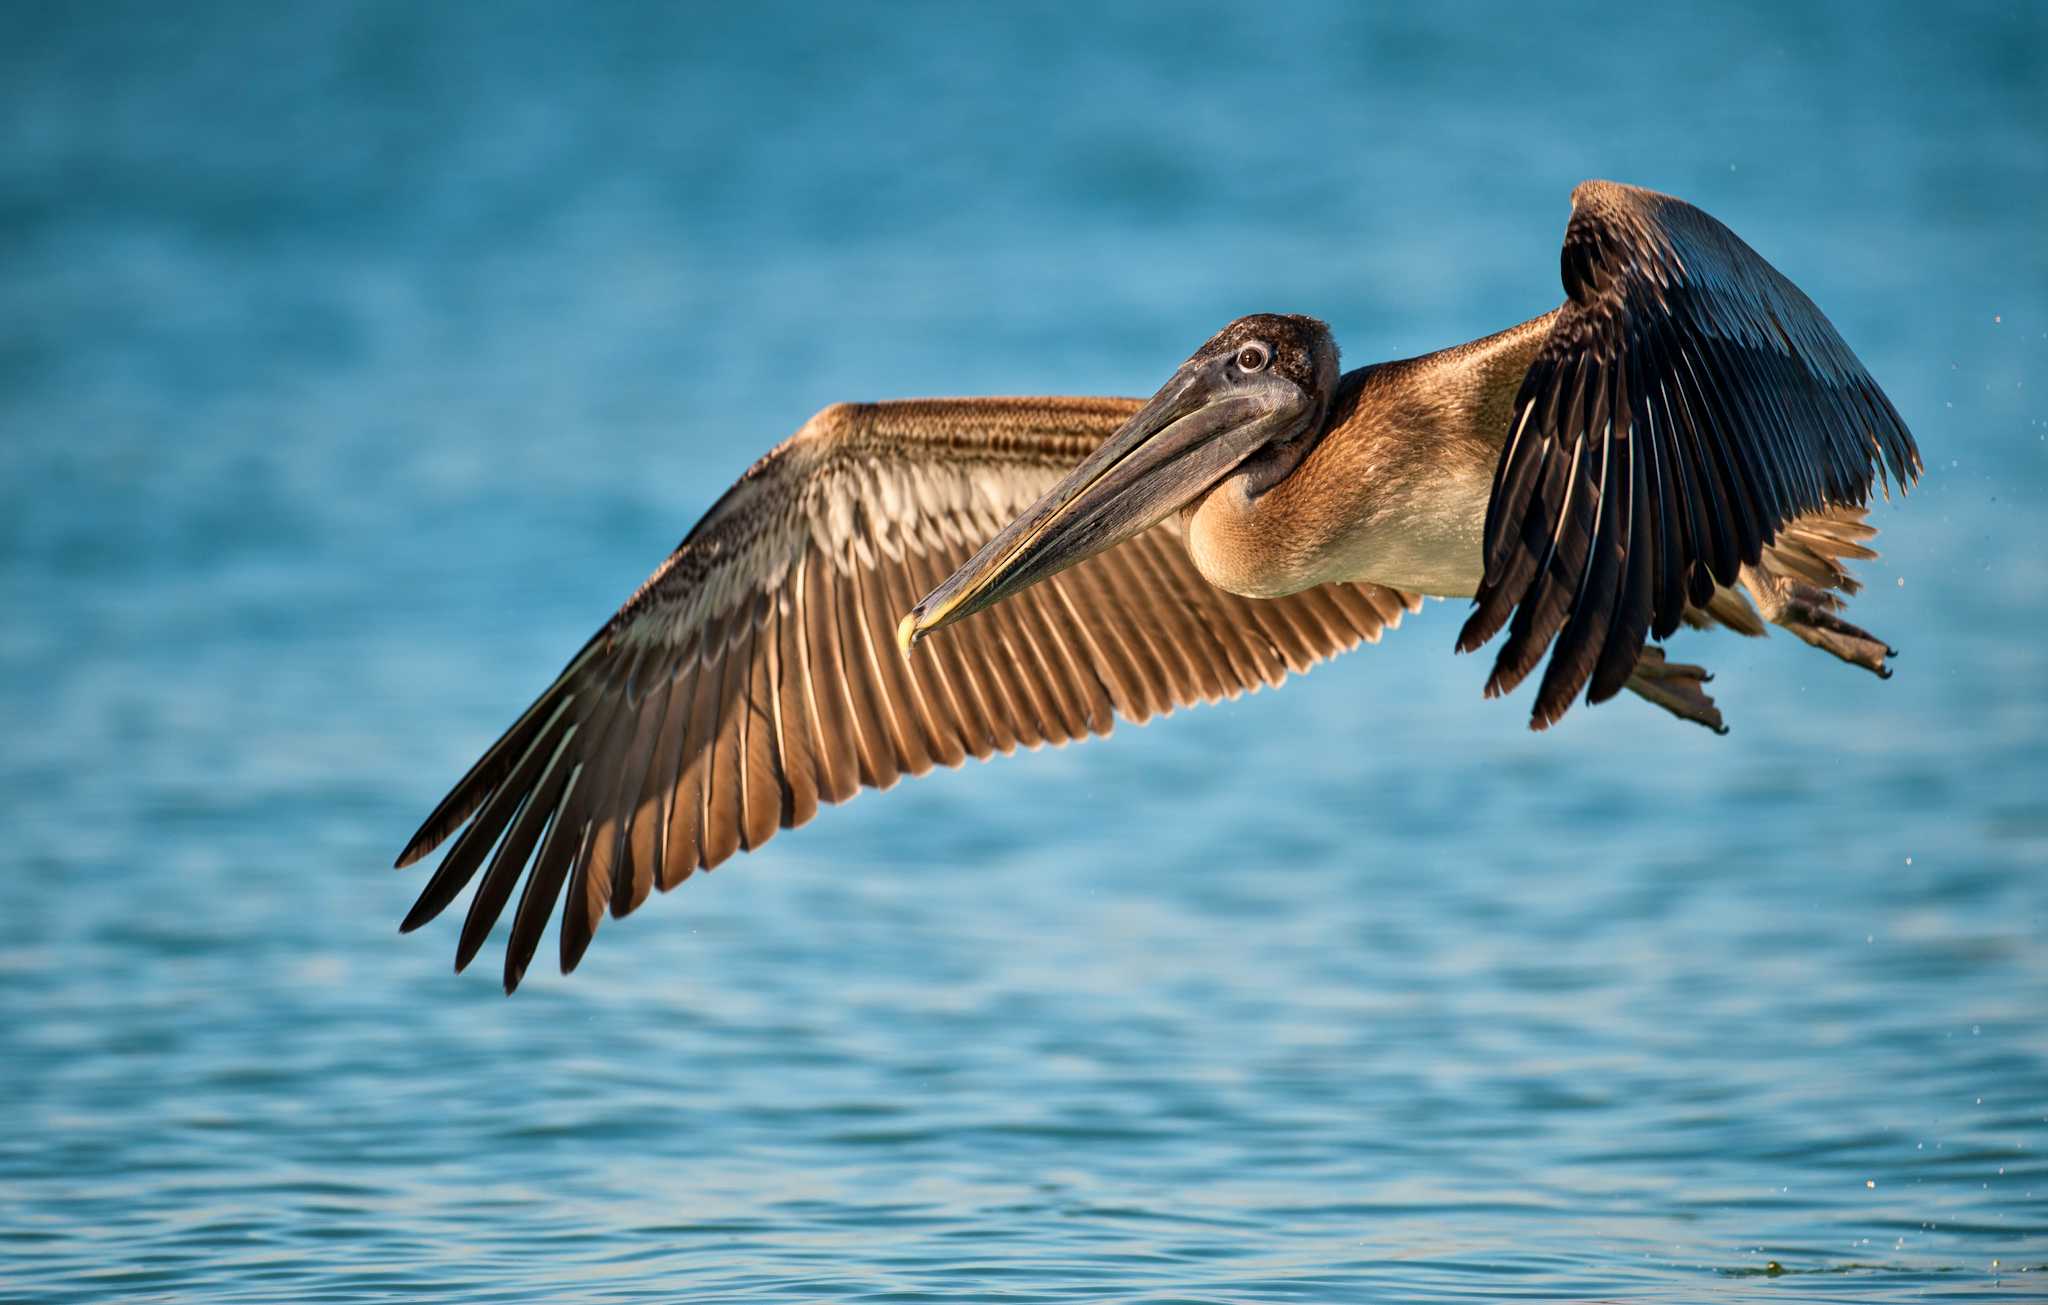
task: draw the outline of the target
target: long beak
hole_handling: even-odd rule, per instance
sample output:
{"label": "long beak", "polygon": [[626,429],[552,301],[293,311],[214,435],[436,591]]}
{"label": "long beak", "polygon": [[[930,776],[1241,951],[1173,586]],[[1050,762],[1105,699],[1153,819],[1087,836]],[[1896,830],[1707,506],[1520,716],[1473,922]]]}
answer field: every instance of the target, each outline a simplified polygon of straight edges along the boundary
{"label": "long beak", "polygon": [[1092,454],[905,615],[896,634],[906,654],[918,639],[1134,536],[1201,496],[1260,446],[1272,440],[1299,410],[1301,397],[1291,384],[1268,376],[1227,386],[1222,383],[1223,362],[1191,361]]}

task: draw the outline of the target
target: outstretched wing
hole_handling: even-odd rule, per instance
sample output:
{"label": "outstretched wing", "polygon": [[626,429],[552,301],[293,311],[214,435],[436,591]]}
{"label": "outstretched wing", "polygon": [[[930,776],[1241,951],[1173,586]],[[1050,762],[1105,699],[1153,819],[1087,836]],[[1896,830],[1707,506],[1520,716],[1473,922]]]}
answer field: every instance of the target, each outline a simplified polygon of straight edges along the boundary
{"label": "outstretched wing", "polygon": [[898,618],[1105,438],[1139,405],[1133,400],[1057,398],[917,401],[829,408],[750,469],[440,804],[398,858],[406,866],[462,829],[402,926],[409,931],[439,914],[482,869],[460,938],[457,969],[471,961],[525,873],[506,955],[505,985],[516,986],[560,897],[562,969],[576,965],[605,910],[623,916],[648,897],[812,817],[818,807],[944,764],[1110,732],[1113,713],[1139,722],[1182,705],[1232,697],[1376,637],[1419,600],[1372,584],[1334,584],[1270,602],[1229,595],[1200,578],[1171,520],[933,637],[906,660],[892,638]]}
{"label": "outstretched wing", "polygon": [[1864,504],[1881,471],[1904,489],[1922,470],[1918,449],[1895,409],[1815,304],[1726,227],[1684,201],[1633,187],[1591,180],[1577,187],[1561,260],[1567,299],[1520,387],[1486,515],[1484,577],[1458,647],[1476,650],[1514,617],[1486,687],[1489,697],[1509,691],[1533,670],[1555,639],[1531,718],[1534,729],[1553,723],[1590,679],[1589,702],[1604,701],[1625,685],[1645,640],[1675,631],[1688,603],[1704,608],[1717,585],[1729,587],[1789,521],[1825,506]]}

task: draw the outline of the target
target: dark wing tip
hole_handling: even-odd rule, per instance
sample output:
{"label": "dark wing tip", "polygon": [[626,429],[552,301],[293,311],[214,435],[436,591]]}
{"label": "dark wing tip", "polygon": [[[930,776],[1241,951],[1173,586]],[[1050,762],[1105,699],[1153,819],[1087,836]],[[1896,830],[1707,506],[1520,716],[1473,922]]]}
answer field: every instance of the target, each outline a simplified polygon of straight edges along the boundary
{"label": "dark wing tip", "polygon": [[454,972],[458,974],[463,973],[476,958],[488,936],[488,927],[476,930],[466,921],[464,929],[458,940],[454,964]]}
{"label": "dark wing tip", "polygon": [[1475,652],[1486,644],[1499,630],[1500,622],[1491,618],[1490,614],[1475,603],[1475,608],[1461,627],[1455,647],[1455,653],[1462,654]]}
{"label": "dark wing tip", "polygon": [[393,862],[393,869],[404,869],[420,861],[459,827],[468,813],[451,817],[447,809],[456,805],[469,786],[466,780],[449,793],[441,805],[416,831]]}

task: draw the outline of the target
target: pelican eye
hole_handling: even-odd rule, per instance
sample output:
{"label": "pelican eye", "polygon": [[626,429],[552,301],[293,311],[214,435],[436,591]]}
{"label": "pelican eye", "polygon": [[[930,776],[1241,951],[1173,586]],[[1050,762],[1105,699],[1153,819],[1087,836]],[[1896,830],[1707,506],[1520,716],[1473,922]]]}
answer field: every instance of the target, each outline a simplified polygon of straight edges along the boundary
{"label": "pelican eye", "polygon": [[1240,349],[1236,357],[1236,362],[1240,369],[1248,373],[1262,371],[1271,361],[1271,351],[1261,343],[1254,342],[1247,344]]}

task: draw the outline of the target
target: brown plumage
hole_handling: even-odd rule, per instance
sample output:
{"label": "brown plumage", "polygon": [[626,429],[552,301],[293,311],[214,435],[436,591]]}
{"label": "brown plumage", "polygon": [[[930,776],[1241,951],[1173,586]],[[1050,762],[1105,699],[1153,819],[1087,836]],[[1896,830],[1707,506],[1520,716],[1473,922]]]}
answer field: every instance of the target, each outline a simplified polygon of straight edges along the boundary
{"label": "brown plumage", "polygon": [[1193,568],[1174,520],[1076,566],[905,659],[892,639],[898,616],[1134,411],[1134,400],[1046,398],[844,404],[827,410],[754,466],[435,810],[400,858],[409,865],[470,821],[404,923],[414,929],[453,902],[502,836],[463,930],[457,961],[465,966],[510,901],[510,890],[538,840],[505,960],[508,989],[524,974],[556,898],[564,898],[560,963],[573,969],[606,910],[623,916],[649,895],[809,819],[819,806],[963,760],[1109,733],[1115,716],[1141,722],[1184,706],[1236,697],[1380,635],[1420,600],[1374,584],[1332,584],[1271,603],[1210,587]]}
{"label": "brown plumage", "polygon": [[398,859],[405,866],[455,836],[402,927],[418,928],[476,883],[456,952],[462,969],[510,907],[504,985],[516,987],[560,902],[560,966],[574,968],[601,922],[852,795],[969,758],[1108,734],[1115,716],[1141,722],[1179,707],[1239,695],[1379,636],[1427,593],[1476,597],[1461,651],[1509,629],[1486,691],[1504,693],[1545,661],[1531,724],[1551,724],[1582,690],[1596,703],[1625,687],[1681,717],[1726,732],[1700,667],[1671,662],[1652,644],[1686,623],[1760,635],[1773,622],[1846,661],[1889,676],[1885,645],[1838,615],[1857,587],[1843,563],[1872,556],[1862,505],[1879,473],[1908,484],[1920,458],[1896,412],[1813,303],[1723,226],[1683,201],[1597,181],[1577,189],[1562,263],[1568,303],[1520,326],[1432,355],[1341,372],[1328,328],[1310,318],[1261,314],[1234,322],[1195,353],[1154,397],[925,400],[830,407],[754,465],[435,809]]}

